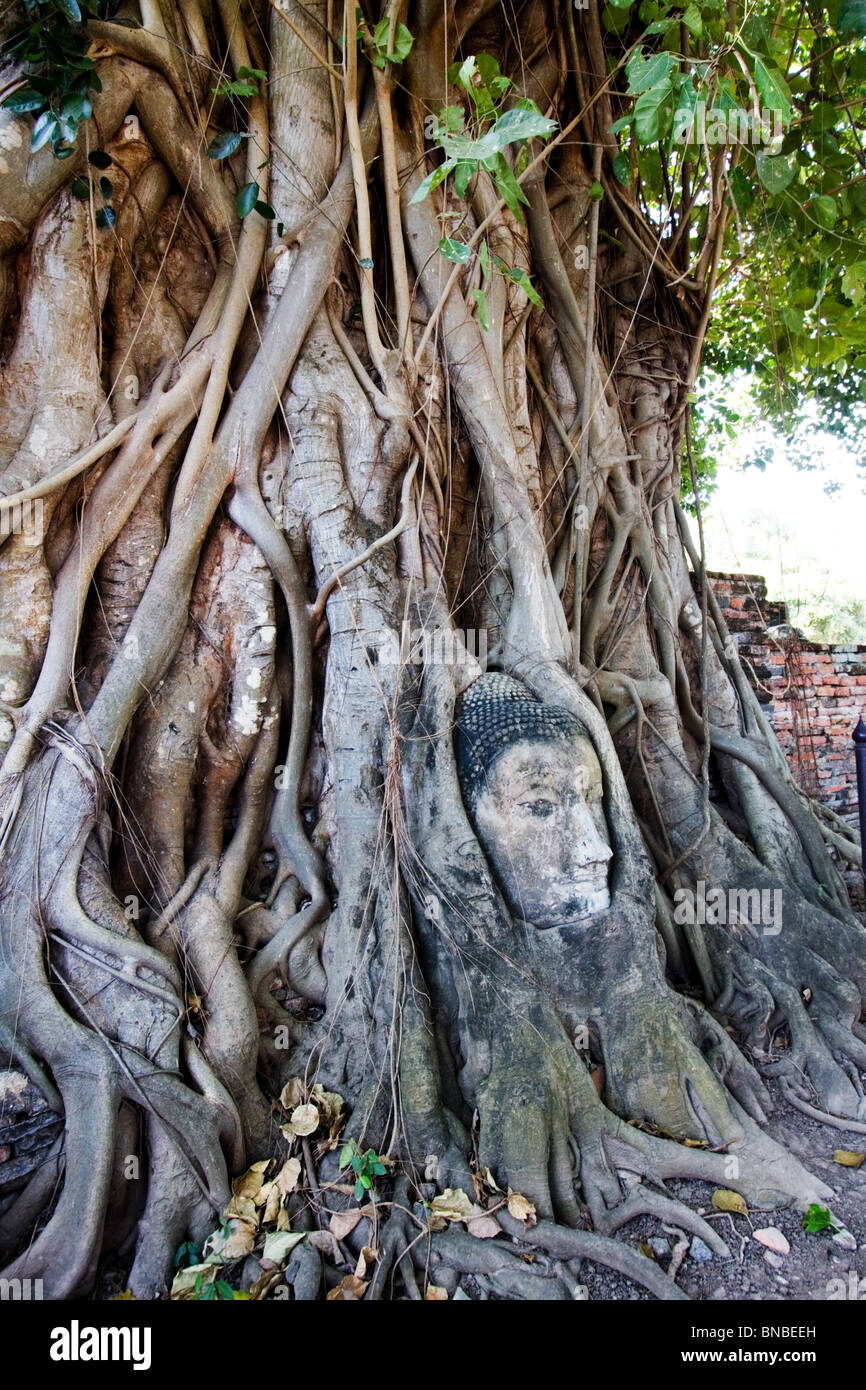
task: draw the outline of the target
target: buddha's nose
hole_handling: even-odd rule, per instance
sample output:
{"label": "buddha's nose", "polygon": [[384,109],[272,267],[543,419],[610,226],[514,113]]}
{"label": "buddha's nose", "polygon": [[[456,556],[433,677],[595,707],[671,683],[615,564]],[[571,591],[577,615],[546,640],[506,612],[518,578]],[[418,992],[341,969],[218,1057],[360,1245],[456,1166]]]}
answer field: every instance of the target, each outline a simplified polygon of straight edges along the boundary
{"label": "buddha's nose", "polygon": [[612,850],[602,837],[594,821],[586,804],[579,804],[574,807],[562,848],[563,852],[563,867],[570,868],[589,863],[606,863],[612,856]]}

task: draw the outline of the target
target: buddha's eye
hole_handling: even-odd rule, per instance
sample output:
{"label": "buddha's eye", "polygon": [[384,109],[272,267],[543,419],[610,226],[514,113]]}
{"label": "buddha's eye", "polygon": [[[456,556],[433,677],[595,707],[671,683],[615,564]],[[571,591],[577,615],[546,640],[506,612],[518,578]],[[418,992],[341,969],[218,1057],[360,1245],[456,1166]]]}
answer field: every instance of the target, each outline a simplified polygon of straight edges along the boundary
{"label": "buddha's eye", "polygon": [[555,806],[553,802],[544,798],[540,798],[533,801],[521,803],[533,816],[540,818],[547,818],[553,813]]}

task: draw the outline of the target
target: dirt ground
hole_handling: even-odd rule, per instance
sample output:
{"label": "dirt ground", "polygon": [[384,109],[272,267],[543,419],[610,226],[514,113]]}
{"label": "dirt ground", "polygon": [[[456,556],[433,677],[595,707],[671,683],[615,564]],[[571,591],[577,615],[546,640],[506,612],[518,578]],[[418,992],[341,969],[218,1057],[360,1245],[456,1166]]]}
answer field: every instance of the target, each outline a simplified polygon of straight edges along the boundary
{"label": "dirt ground", "polygon": [[[846,1300],[856,1296],[866,1301],[866,1161],[860,1169],[843,1167],[832,1160],[835,1149],[866,1152],[866,1136],[818,1123],[792,1109],[770,1084],[776,1109],[768,1130],[835,1192],[828,1207],[858,1243],[855,1250],[833,1238],[832,1230],[814,1234],[804,1231],[802,1214],[796,1210],[752,1211],[747,1215],[715,1213],[711,1203],[714,1186],[700,1182],[669,1183],[671,1193],[700,1211],[730,1247],[730,1259],[715,1254],[701,1263],[689,1253],[678,1271],[677,1283],[693,1300],[820,1301],[842,1298],[841,1280]],[[591,1300],[650,1300],[651,1295],[620,1276],[587,1264],[580,1276]],[[665,1239],[673,1251],[680,1237],[664,1230],[659,1222],[641,1218],[619,1233],[619,1238],[634,1245]],[[770,1254],[751,1234],[771,1226],[783,1232],[791,1248],[788,1255]],[[662,1253],[657,1257],[661,1269],[667,1269],[671,1260]]]}

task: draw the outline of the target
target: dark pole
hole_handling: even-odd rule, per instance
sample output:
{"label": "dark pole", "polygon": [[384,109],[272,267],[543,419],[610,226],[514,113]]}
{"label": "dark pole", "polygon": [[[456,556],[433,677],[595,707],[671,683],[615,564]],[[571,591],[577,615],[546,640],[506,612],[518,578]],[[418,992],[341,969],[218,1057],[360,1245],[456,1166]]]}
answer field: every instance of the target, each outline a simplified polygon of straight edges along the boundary
{"label": "dark pole", "polygon": [[866,724],[861,714],[852,736],[855,747],[855,757],[857,776],[861,848],[863,852],[863,862],[864,882],[866,882]]}

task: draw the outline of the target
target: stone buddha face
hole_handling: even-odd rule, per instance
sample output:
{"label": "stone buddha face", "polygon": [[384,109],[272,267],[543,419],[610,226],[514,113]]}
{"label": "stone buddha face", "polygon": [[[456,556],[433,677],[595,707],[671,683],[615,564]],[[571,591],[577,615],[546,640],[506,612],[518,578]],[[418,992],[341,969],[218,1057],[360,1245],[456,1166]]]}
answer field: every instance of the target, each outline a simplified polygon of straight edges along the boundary
{"label": "stone buddha face", "polygon": [[540,929],[578,924],[609,907],[608,866],[612,856],[602,802],[603,785],[600,764],[590,741],[569,713],[539,705],[522,685],[497,675],[479,678],[489,686],[476,692],[473,706],[467,700],[458,725],[458,759],[468,808],[479,839],[514,917]]}

